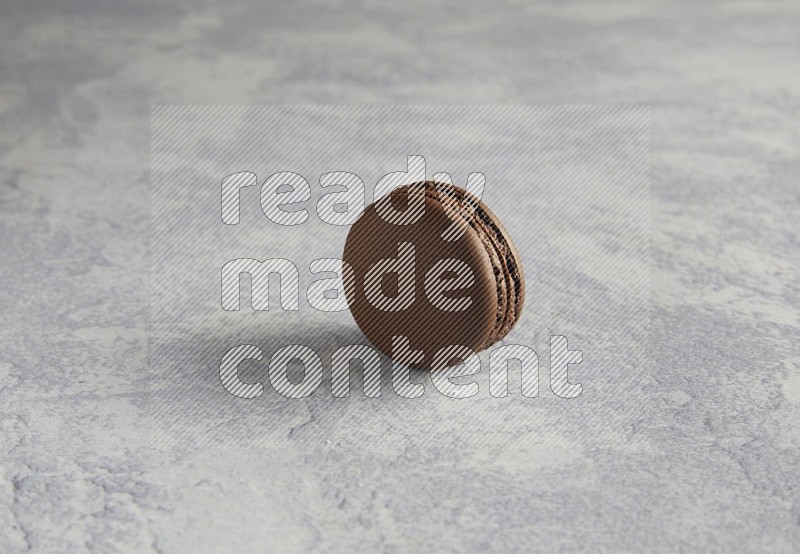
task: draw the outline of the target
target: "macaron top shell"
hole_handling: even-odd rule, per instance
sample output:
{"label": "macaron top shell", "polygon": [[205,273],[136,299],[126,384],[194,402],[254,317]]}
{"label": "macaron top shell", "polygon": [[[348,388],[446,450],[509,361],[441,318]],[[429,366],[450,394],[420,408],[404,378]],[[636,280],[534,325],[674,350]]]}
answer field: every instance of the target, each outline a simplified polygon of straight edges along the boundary
{"label": "macaron top shell", "polygon": [[[494,215],[479,201],[458,187],[428,181],[399,188],[368,207],[351,228],[345,243],[343,259],[353,270],[354,286],[345,286],[350,310],[358,326],[374,346],[387,356],[392,357],[393,337],[406,336],[409,348],[424,353],[424,359],[408,364],[415,367],[430,368],[436,353],[448,346],[459,345],[478,352],[504,337],[511,329],[521,313],[524,296],[523,277],[518,255],[505,230]],[[405,287],[405,300],[400,307],[391,303],[377,307],[365,287],[366,274],[382,260],[397,259],[403,254],[407,263],[413,251],[413,264],[407,264],[401,269],[409,280],[413,271],[413,301],[408,303],[410,287]],[[438,293],[447,298],[467,298],[457,303],[459,309],[442,309],[431,302],[430,290],[426,290],[426,276],[437,263],[444,268],[451,267],[455,259],[468,266],[473,278],[456,289]],[[398,213],[408,208],[409,187],[417,187],[416,194],[423,194],[424,212],[415,223],[403,225],[385,221],[375,206],[389,202]],[[378,284],[385,298],[399,297],[401,276],[388,272]],[[461,232],[455,240],[447,240],[444,236],[456,224]]]}

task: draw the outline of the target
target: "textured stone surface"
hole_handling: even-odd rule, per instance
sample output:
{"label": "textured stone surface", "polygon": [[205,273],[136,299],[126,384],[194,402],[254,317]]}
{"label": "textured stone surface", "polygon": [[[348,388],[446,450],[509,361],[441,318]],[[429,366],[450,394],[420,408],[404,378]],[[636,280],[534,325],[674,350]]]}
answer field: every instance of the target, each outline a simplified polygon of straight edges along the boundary
{"label": "textured stone surface", "polygon": [[[800,358],[798,354],[800,298],[798,157],[800,97],[796,2],[616,2],[401,3],[388,8],[370,4],[225,2],[224,9],[178,2],[6,2],[0,8],[0,299],[0,444],[0,551],[160,550],[165,551],[323,551],[588,550],[797,551],[800,546]],[[412,409],[388,396],[376,404],[362,398],[253,403],[219,416],[254,418],[264,448],[213,448],[153,441],[148,361],[149,106],[159,103],[364,103],[643,103],[652,105],[652,337],[641,379],[617,397],[588,388],[578,401],[509,399],[509,404],[422,401]],[[330,328],[331,346],[354,338],[351,322]]]}

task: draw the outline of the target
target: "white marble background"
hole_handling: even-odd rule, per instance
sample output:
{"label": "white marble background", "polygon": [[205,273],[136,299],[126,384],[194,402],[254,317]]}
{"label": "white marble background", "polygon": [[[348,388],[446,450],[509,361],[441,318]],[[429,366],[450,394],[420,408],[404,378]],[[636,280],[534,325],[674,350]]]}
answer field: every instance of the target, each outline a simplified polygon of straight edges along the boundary
{"label": "white marble background", "polygon": [[[800,76],[797,2],[445,2],[365,3],[171,2],[9,1],[0,4],[0,438],[0,551],[324,551],[750,551],[794,552],[800,549],[800,402],[798,216],[800,212]],[[377,410],[361,401],[257,405],[273,448],[236,449],[157,444],[150,434],[148,368],[149,106],[159,103],[646,103],[652,105],[652,341],[636,393],[640,404],[608,402],[608,425],[576,404],[553,402],[536,407],[552,416],[563,409],[562,427],[542,429],[536,420],[509,419],[503,433],[482,427],[478,404],[441,404],[426,416],[390,402]],[[339,326],[331,333],[336,342],[352,332]]]}

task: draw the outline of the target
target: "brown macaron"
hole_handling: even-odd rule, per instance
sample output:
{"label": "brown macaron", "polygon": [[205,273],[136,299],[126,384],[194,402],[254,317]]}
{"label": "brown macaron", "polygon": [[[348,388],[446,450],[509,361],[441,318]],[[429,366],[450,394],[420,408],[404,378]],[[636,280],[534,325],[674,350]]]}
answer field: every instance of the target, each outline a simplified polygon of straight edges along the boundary
{"label": "brown macaron", "polygon": [[[369,206],[352,226],[345,243],[343,259],[352,269],[353,282],[346,285],[346,294],[351,313],[360,329],[375,347],[389,357],[393,357],[393,337],[407,337],[409,349],[418,352],[413,359],[404,360],[412,367],[431,368],[437,353],[449,346],[463,346],[477,353],[505,337],[519,319],[523,308],[525,288],[520,257],[507,232],[494,214],[475,197],[457,186],[427,181],[398,188]],[[397,214],[408,216],[406,224],[399,224]],[[460,358],[455,356],[443,365],[455,364]]]}

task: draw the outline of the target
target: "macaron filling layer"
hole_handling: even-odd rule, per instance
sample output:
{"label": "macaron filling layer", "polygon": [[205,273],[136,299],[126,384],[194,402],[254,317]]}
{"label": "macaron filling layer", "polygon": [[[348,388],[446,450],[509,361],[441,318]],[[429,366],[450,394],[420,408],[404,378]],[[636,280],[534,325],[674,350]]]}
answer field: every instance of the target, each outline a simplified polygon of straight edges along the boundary
{"label": "macaron filling layer", "polygon": [[498,304],[494,326],[480,349],[484,349],[505,337],[515,324],[521,311],[524,298],[521,271],[513,249],[509,240],[482,203],[467,191],[453,185],[428,181],[421,183],[417,183],[396,189],[394,193],[405,193],[408,188],[420,186],[424,187],[424,197],[437,200],[442,204],[447,203],[451,213],[455,212],[479,237],[491,262],[496,283]]}

